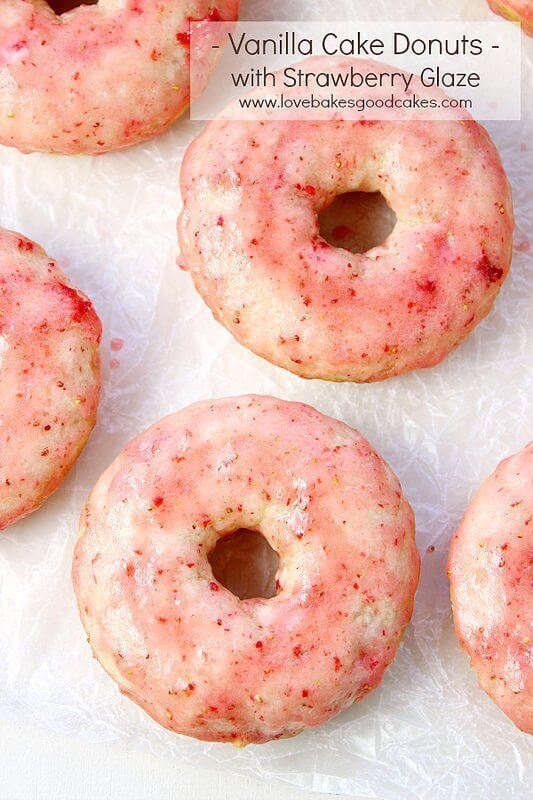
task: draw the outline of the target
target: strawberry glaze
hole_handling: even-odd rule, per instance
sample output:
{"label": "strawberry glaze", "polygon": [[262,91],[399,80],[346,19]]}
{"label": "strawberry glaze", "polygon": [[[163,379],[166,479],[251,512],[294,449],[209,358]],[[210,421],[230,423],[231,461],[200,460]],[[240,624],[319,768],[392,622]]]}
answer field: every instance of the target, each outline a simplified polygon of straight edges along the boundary
{"label": "strawberry glaze", "polygon": [[[237,16],[239,0],[99,0],[98,5],[82,5],[63,15],[57,15],[44,0],[3,0],[0,4],[0,144],[14,146],[23,151],[41,151],[59,153],[98,153],[130,146],[159,134],[183,112],[189,102],[189,21],[232,20]],[[206,55],[206,76],[211,62]]]}
{"label": "strawberry glaze", "polygon": [[[411,615],[419,568],[412,513],[391,470],[357,432],[307,406],[260,395],[199,402],[160,421],[128,445],[98,481],[83,513],[73,567],[73,581],[81,616],[95,656],[124,692],[165,728],[205,740],[247,744],[293,735],[324,722],[376,688],[393,657]],[[280,556],[276,597],[240,600],[215,580],[207,556],[219,538],[241,528],[260,531]]]}
{"label": "strawberry glaze", "polygon": [[67,284],[65,276],[39,246],[17,234],[0,229],[0,530],[36,509],[60,484],[81,451],[95,423],[100,386],[99,345],[101,330],[100,322],[89,300],[82,294]]}
{"label": "strawberry glaze", "polygon": [[532,0],[487,0],[488,4],[492,11],[509,20],[521,23],[522,29],[525,34],[529,36],[533,36],[533,4]]}
{"label": "strawberry glaze", "polygon": [[482,687],[507,716],[525,733],[533,732],[533,442],[522,450],[501,462],[480,488],[468,507],[462,522],[452,541],[448,566],[455,626],[461,644],[467,652]]}
{"label": "strawberry glaze", "polygon": [[[245,346],[275,364],[307,378],[362,382],[379,380],[438,363],[469,334],[490,309],[509,268],[512,250],[513,213],[510,188],[497,152],[485,130],[473,120],[425,121],[344,121],[332,118],[315,121],[239,121],[223,117],[209,123],[185,153],[180,177],[184,206],[178,225],[182,264],[214,315]],[[384,244],[359,255],[331,246],[320,236],[318,216],[337,196],[352,191],[380,192],[397,215],[396,226]],[[352,63],[348,60],[318,59],[305,62],[306,67],[334,71]],[[353,60],[358,71],[385,71],[379,62]]]}

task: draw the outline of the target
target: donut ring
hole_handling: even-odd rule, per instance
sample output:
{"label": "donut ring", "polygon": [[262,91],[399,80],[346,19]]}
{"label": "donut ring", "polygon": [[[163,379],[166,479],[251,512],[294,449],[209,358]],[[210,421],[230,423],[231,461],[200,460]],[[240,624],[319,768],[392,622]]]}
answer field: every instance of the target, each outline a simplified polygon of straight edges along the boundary
{"label": "donut ring", "polygon": [[533,36],[533,4],[532,0],[487,0],[489,6],[493,12],[509,20],[521,23],[522,31],[529,36]]}
{"label": "donut ring", "polygon": [[0,229],[0,530],[36,509],[60,484],[80,453],[95,423],[100,387],[99,343],[101,332],[100,322],[89,300],[69,285],[63,273],[38,245],[15,233]]}
{"label": "donut ring", "polygon": [[[3,0],[0,4],[0,143],[26,152],[37,151],[66,154],[99,153],[127,147],[151,138],[165,130],[189,105],[189,21],[236,19],[239,0],[101,0],[96,5],[82,5],[63,15],[56,15],[45,0]],[[206,56],[206,72],[213,61]]]}
{"label": "donut ring", "polygon": [[[497,153],[485,130],[474,121],[305,121],[239,121],[221,118],[211,121],[187,150],[181,170],[183,210],[178,223],[182,267],[190,271],[194,284],[217,320],[254,353],[305,378],[363,382],[384,379],[413,369],[436,365],[469,334],[490,309],[510,266],[513,222],[510,188]],[[381,192],[398,217],[395,229],[383,245],[358,255],[330,245],[320,236],[317,215],[339,195],[351,191]],[[354,62],[358,71],[384,72],[384,65],[369,61],[338,59],[311,59],[304,64],[315,71],[348,69]],[[427,95],[429,90],[416,87],[416,94]]]}
{"label": "donut ring", "polygon": [[[200,739],[245,744],[289,736],[326,721],[375,688],[392,659],[410,617],[419,571],[412,512],[392,471],[357,432],[305,405],[259,396],[246,396],[197,403],[160,421],[128,445],[98,481],[82,514],[80,538],[75,549],[72,577],[79,608],[95,656],[124,692],[165,728]],[[207,556],[218,539],[242,527],[260,531],[281,557],[276,597],[240,600],[215,580]]]}
{"label": "donut ring", "polygon": [[448,566],[455,626],[462,647],[467,651],[481,686],[506,715],[524,732],[533,734],[533,634],[531,613],[533,606],[533,442],[521,451],[503,461],[482,485],[468,507],[462,522],[452,541]]}

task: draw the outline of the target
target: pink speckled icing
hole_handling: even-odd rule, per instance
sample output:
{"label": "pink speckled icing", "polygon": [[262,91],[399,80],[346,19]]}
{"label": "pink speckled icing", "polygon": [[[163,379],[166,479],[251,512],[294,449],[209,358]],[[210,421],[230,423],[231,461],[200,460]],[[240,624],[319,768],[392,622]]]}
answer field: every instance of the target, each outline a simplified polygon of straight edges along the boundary
{"label": "pink speckled icing", "polygon": [[[182,266],[189,270],[196,287],[216,317],[245,347],[302,377],[333,380],[374,381],[438,363],[471,332],[490,309],[510,266],[513,222],[511,192],[498,155],[485,130],[473,120],[427,121],[240,121],[220,118],[209,123],[187,150],[180,175],[184,207],[178,225]],[[398,217],[396,226],[383,245],[357,255],[327,243],[319,234],[318,215],[337,195],[353,191],[381,192]],[[351,62],[326,58],[315,66],[333,71]],[[354,60],[359,72],[384,70],[380,63]]]}
{"label": "pink speckled icing", "polygon": [[[15,146],[23,151],[41,151],[59,153],[99,153],[129,146],[159,134],[182,113],[189,103],[189,21],[232,20],[237,16],[239,0],[113,0],[99,0],[98,5],[82,5],[63,15],[56,15],[44,0],[3,0],[0,4],[0,144]],[[206,57],[206,72],[212,62]]]}
{"label": "pink speckled icing", "polygon": [[[411,614],[420,565],[415,545],[413,514],[392,471],[357,432],[307,406],[260,395],[200,402],[162,420],[129,444],[97,482],[81,518],[81,535],[74,552],[73,579],[80,612],[94,654],[124,692],[165,728],[205,740],[255,744],[293,734],[325,722],[376,687],[394,655]],[[207,556],[219,538],[241,528],[260,531],[280,556],[276,597],[240,600],[215,580]]]}
{"label": "pink speckled icing", "polygon": [[521,23],[522,29],[528,36],[533,36],[533,4],[532,0],[487,0],[489,7],[497,14],[507,19]]}
{"label": "pink speckled icing", "polygon": [[95,423],[100,387],[99,343],[101,332],[100,322],[88,299],[69,285],[64,275],[40,247],[22,236],[0,229],[0,530],[37,508],[62,481],[82,449]]}
{"label": "pink speckled icing", "polygon": [[507,716],[524,732],[533,734],[533,442],[522,450],[501,462],[475,495],[452,542],[448,566],[455,625],[460,642],[469,655],[482,687]]}

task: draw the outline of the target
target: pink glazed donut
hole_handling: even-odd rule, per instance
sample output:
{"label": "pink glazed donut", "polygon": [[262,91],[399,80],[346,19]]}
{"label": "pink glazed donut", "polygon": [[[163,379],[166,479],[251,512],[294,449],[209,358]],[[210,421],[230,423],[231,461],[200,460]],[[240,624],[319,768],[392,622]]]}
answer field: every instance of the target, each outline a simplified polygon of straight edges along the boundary
{"label": "pink glazed donut", "polygon": [[[200,402],[162,420],[130,443],[97,482],[84,511],[73,566],[73,581],[80,612],[95,656],[124,692],[165,728],[204,740],[248,744],[289,736],[325,722],[376,687],[393,658],[412,610],[419,569],[412,512],[392,471],[357,432],[305,405],[259,395]],[[207,557],[219,538],[243,528],[261,532],[280,557],[276,597],[240,600],[215,579]]]}
{"label": "pink glazed donut", "polygon": [[89,300],[69,285],[63,273],[38,245],[17,234],[0,229],[0,530],[36,509],[61,483],[81,451],[95,423],[100,386],[99,344],[101,332],[100,322]]}
{"label": "pink glazed donut", "polygon": [[522,450],[501,462],[475,495],[452,542],[448,567],[456,632],[463,648],[467,651],[482,687],[506,715],[524,732],[533,734],[533,442]]}
{"label": "pink glazed donut", "polygon": [[490,8],[497,14],[509,20],[521,23],[523,32],[529,36],[533,36],[533,0],[487,0]]}
{"label": "pink glazed donut", "polygon": [[[0,4],[0,144],[15,146],[24,152],[37,151],[68,154],[100,153],[130,146],[161,133],[182,113],[189,103],[189,21],[235,20],[240,0],[99,0],[97,5],[82,5],[64,14],[59,12],[76,4],[62,0],[3,0]],[[206,73],[213,61],[206,56]]]}
{"label": "pink glazed donut", "polygon": [[[490,309],[510,266],[513,222],[511,192],[498,155],[486,131],[473,120],[429,121],[344,121],[332,118],[315,121],[240,121],[223,117],[210,122],[187,150],[181,170],[183,209],[178,225],[182,264],[215,317],[243,344],[262,357],[305,378],[364,382],[384,379],[413,369],[436,365],[471,332]],[[355,191],[380,192],[398,217],[395,228],[384,244],[359,255],[329,244],[320,236],[318,216],[338,195]],[[361,73],[387,71],[380,62],[340,59],[311,59],[303,63],[308,70],[336,72],[354,65]],[[416,86],[417,94],[431,96],[435,93]]]}

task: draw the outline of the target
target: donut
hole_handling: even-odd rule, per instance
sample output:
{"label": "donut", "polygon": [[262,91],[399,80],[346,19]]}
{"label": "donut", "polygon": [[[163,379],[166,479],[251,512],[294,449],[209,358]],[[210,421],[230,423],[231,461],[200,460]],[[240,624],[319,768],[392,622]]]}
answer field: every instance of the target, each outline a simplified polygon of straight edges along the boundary
{"label": "donut", "polygon": [[[127,695],[166,729],[204,740],[246,745],[291,736],[328,720],[376,687],[393,658],[412,610],[419,569],[412,512],[391,469],[357,432],[306,405],[253,395],[199,402],[160,421],[128,445],[98,481],[83,512],[73,563],[73,582],[80,612],[94,655]],[[240,599],[215,579],[208,557],[220,539],[242,529],[260,533],[280,556],[276,596]]]}
{"label": "donut", "polygon": [[[235,20],[240,0],[104,0],[87,5],[71,0],[3,0],[0,4],[0,144],[13,146],[24,152],[39,151],[64,154],[97,153],[128,147],[162,133],[189,105],[190,21]],[[207,73],[215,51],[205,55]]]}
{"label": "donut", "polygon": [[503,461],[481,486],[468,507],[461,524],[452,541],[448,566],[454,622],[459,641],[468,654],[482,688],[520,730],[533,734],[533,506],[533,441],[519,452]]}
{"label": "donut", "polygon": [[509,20],[516,22],[520,22],[523,32],[529,36],[533,36],[533,4],[532,0],[487,0],[489,6],[493,12]]}
{"label": "donut", "polygon": [[89,300],[71,285],[57,266],[37,244],[18,234],[0,229],[0,530],[37,509],[61,483],[83,448],[95,423],[100,387],[99,344],[101,332],[100,322]]}
{"label": "donut", "polygon": [[[375,381],[438,363],[469,334],[490,309],[510,266],[513,222],[511,191],[498,155],[485,130],[473,120],[339,120],[329,110],[321,120],[239,120],[231,118],[233,106],[206,126],[186,151],[181,170],[182,211],[178,223],[182,268],[190,272],[195,286],[215,316],[239,342],[267,360],[305,378],[363,382]],[[398,218],[393,231],[382,245],[358,255],[327,243],[320,235],[318,216],[337,196],[356,191],[381,193]],[[387,71],[380,62],[326,58],[303,62],[308,71],[339,73],[353,66],[363,75]],[[424,98],[436,94],[415,83],[414,92]],[[298,91],[285,89],[284,96],[299,99]]]}

